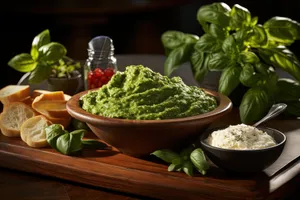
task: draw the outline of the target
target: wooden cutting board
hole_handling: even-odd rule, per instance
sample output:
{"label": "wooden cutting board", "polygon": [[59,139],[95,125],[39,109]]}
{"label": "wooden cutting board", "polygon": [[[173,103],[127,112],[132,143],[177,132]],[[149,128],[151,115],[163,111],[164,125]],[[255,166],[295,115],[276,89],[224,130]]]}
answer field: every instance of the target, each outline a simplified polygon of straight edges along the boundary
{"label": "wooden cutting board", "polygon": [[[265,197],[289,180],[281,178],[288,176],[280,173],[288,173],[290,179],[296,176],[299,172],[299,142],[295,150],[294,144],[288,143],[281,157],[267,170],[250,177],[246,177],[236,176],[228,174],[216,167],[211,168],[205,177],[197,173],[195,177],[190,177],[181,172],[167,172],[167,165],[154,157],[141,159],[130,157],[120,153],[116,150],[108,151],[99,151],[87,150],[83,151],[81,155],[74,157],[66,156],[58,153],[54,150],[49,148],[38,149],[30,148],[18,138],[9,138],[0,134],[0,166],[13,169],[66,179],[72,181],[105,188],[157,198],[164,199],[236,199],[240,198],[249,199],[259,199]],[[280,129],[289,129],[295,131],[300,131],[300,126],[299,120],[274,120],[269,126]],[[228,124],[225,118],[223,121],[213,125]],[[299,139],[300,132],[297,137],[295,133],[292,141]],[[229,116],[227,119],[233,120]],[[272,184],[275,180],[276,185]],[[280,182],[276,182],[279,178]]]}

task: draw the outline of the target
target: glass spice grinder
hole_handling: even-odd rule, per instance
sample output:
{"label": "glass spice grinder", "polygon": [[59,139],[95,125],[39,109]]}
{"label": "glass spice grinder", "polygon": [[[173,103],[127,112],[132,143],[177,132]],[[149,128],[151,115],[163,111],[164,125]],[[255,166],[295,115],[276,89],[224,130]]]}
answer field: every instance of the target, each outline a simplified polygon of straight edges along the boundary
{"label": "glass spice grinder", "polygon": [[97,36],[92,39],[88,44],[88,57],[84,65],[84,86],[85,90],[93,89],[95,88],[99,88],[106,84],[111,78],[117,70],[117,60],[114,56],[114,47],[112,39],[106,36]]}

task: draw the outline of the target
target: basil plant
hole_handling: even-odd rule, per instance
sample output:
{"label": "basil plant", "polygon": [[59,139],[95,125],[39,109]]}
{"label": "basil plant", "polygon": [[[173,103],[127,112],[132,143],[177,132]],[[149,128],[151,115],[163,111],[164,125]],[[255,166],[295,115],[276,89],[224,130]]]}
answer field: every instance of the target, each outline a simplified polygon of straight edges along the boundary
{"label": "basil plant", "polygon": [[[197,19],[205,33],[201,37],[177,31],[166,31],[161,37],[167,58],[164,65],[164,71],[165,75],[170,76],[172,72],[184,62],[190,62],[195,80],[201,82],[208,73],[214,71],[220,71],[221,75],[218,86],[218,90],[223,94],[229,96],[240,84],[248,89],[243,95],[242,101],[239,106],[240,118],[243,123],[252,123],[262,118],[268,111],[272,104],[279,102],[283,102],[288,105],[287,110],[288,113],[295,116],[300,116],[300,62],[293,53],[288,48],[291,44],[300,39],[300,24],[292,19],[281,17],[273,17],[261,25],[258,22],[258,17],[252,16],[248,9],[237,4],[231,8],[225,3],[220,2],[200,7],[197,13]],[[289,79],[279,78],[276,72],[276,68],[280,68],[294,77],[294,79]]]}
{"label": "basil plant", "polygon": [[35,83],[39,83],[48,78],[50,74],[54,72],[59,76],[56,77],[64,77],[64,74],[71,73],[69,72],[81,67],[76,64],[70,64],[69,62],[67,67],[65,60],[69,60],[67,61],[70,62],[70,58],[66,57],[67,50],[62,44],[55,42],[51,42],[50,37],[50,33],[48,29],[47,29],[35,36],[33,40],[30,53],[22,53],[13,57],[8,63],[9,66],[20,72],[24,72],[25,73],[30,72],[29,82],[34,84]]}

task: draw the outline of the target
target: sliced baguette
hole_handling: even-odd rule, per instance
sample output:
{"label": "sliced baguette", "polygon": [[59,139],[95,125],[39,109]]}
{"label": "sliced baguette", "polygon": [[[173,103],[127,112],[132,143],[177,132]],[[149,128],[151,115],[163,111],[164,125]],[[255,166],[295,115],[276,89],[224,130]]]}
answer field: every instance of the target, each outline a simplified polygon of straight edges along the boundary
{"label": "sliced baguette", "polygon": [[24,122],[28,119],[35,116],[35,113],[33,109],[29,106],[21,102],[14,102],[5,106],[3,112],[0,116],[0,128],[3,135],[10,137],[16,137],[20,136],[20,128],[23,123]]}
{"label": "sliced baguette", "polygon": [[71,120],[71,116],[69,114],[66,109],[66,103],[67,101],[65,99],[64,94],[61,90],[56,92],[52,92],[46,93],[40,95],[35,98],[32,104],[32,108],[38,112],[39,113],[43,115],[50,121],[55,124],[60,124],[64,126],[66,129],[69,125]]}
{"label": "sliced baguette", "polygon": [[45,128],[50,125],[53,124],[43,116],[42,115],[38,115],[27,120],[22,124],[20,132],[21,139],[29,146],[32,147],[39,148],[48,146],[48,141],[47,143],[46,137]]}
{"label": "sliced baguette", "polygon": [[32,107],[39,113],[48,117],[55,118],[63,118],[70,117],[70,116],[66,109],[66,101],[62,100],[54,100],[52,101],[40,101],[32,103]]}
{"label": "sliced baguette", "polygon": [[32,103],[32,108],[41,114],[42,114],[48,118],[69,118],[70,116],[66,109],[66,103],[67,101],[65,100],[64,93],[61,91],[56,91],[58,92],[53,92],[41,94],[40,96],[36,97]]}
{"label": "sliced baguette", "polygon": [[0,90],[0,101],[5,105],[6,105],[13,102],[17,102],[22,100],[30,96],[30,90],[29,85],[8,85]]}
{"label": "sliced baguette", "polygon": [[[45,90],[34,90],[32,94],[33,99],[34,98],[46,93],[53,93],[51,91]],[[67,101],[72,97],[70,95],[64,94],[64,99],[62,99]],[[60,92],[62,91],[57,91]]]}
{"label": "sliced baguette", "polygon": [[36,97],[35,96],[34,102],[43,101],[59,100],[65,100],[63,91],[56,91],[52,92],[46,93],[40,95]]}
{"label": "sliced baguette", "polygon": [[20,100],[20,102],[22,102],[30,106],[32,105],[33,99],[31,96],[29,96],[24,99]]}

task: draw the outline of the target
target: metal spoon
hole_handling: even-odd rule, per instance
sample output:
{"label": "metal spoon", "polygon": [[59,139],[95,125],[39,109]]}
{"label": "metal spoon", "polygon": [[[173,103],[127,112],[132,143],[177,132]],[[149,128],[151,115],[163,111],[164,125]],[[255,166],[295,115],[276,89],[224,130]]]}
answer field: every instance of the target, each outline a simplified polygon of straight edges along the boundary
{"label": "metal spoon", "polygon": [[259,121],[257,122],[253,125],[252,126],[256,127],[261,124],[277,116],[281,113],[286,109],[287,105],[283,103],[277,103],[279,104],[274,104],[270,109],[267,115]]}

